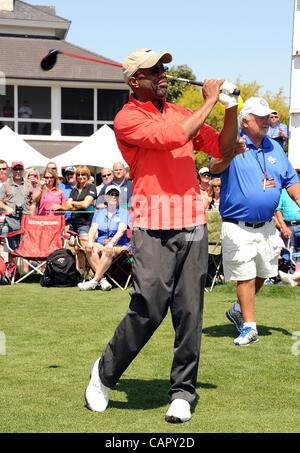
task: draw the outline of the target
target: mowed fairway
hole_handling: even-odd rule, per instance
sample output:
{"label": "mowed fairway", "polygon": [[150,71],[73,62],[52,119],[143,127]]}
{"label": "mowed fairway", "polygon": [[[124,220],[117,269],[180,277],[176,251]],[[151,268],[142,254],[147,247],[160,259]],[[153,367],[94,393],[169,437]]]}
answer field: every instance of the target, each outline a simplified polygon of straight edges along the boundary
{"label": "mowed fairway", "polygon": [[260,342],[248,347],[237,347],[232,344],[237,333],[224,315],[235,298],[235,288],[232,284],[215,287],[212,293],[205,293],[205,311],[197,393],[198,399],[194,407],[191,422],[179,425],[167,424],[163,419],[168,406],[167,396],[174,338],[172,323],[169,314],[149,342],[126,371],[112,393],[109,408],[103,413],[93,413],[85,408],[84,391],[88,383],[91,364],[101,353],[127,309],[130,300],[129,291],[114,289],[107,294],[100,291],[81,292],[76,288],[42,288],[37,281],[12,286],[0,286],[0,327],[2,342],[0,358],[0,432],[5,433],[222,433],[294,433],[300,431],[300,385],[300,346],[294,332],[300,333],[300,289],[280,286],[265,286],[257,298],[256,313]]}

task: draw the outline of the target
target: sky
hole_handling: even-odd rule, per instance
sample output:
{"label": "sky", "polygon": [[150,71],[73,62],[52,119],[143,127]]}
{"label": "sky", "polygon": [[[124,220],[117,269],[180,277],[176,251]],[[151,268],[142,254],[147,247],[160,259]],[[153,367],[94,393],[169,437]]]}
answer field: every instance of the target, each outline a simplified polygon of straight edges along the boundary
{"label": "sky", "polygon": [[188,65],[198,80],[202,81],[206,78],[226,79],[235,82],[238,78],[243,83],[257,82],[261,87],[260,96],[268,90],[275,95],[281,87],[288,99],[290,92],[291,59],[293,31],[294,0],[253,0],[249,1],[239,0],[158,0],[131,2],[119,0],[23,0],[33,5],[50,5],[56,7],[56,14],[72,21],[66,41],[121,63],[131,51],[144,47],[159,51],[171,52],[174,60],[168,66]]}

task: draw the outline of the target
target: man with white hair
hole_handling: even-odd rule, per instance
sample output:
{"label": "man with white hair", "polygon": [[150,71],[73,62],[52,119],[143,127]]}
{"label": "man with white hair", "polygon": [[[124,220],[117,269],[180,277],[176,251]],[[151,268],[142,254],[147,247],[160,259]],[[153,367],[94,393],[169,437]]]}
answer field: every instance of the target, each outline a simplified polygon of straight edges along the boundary
{"label": "man with white hair", "polygon": [[264,283],[265,279],[276,276],[278,271],[278,257],[283,244],[274,225],[273,216],[279,202],[281,191],[284,187],[290,196],[300,208],[300,184],[296,173],[279,144],[267,136],[270,115],[272,111],[264,99],[257,97],[251,97],[244,104],[239,116],[239,125],[248,149],[244,155],[239,155],[222,159],[212,159],[210,166],[210,173],[221,176],[220,211],[223,220],[222,229],[222,241],[223,263],[225,279],[237,281],[237,302],[226,313],[227,318],[233,323],[240,334],[234,341],[234,345],[245,346],[259,341],[254,315],[255,301],[255,296]]}

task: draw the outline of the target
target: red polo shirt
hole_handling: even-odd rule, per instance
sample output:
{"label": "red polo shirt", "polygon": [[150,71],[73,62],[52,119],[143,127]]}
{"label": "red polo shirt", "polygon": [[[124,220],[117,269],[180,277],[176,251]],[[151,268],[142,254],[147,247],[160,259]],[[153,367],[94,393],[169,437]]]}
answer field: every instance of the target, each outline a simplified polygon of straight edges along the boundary
{"label": "red polo shirt", "polygon": [[141,103],[131,95],[129,101],[116,116],[114,123],[114,128],[117,142],[123,157],[130,167],[130,177],[132,181],[132,193],[131,206],[133,215],[131,221],[131,226],[153,229],[178,229],[206,223],[206,218],[197,178],[193,155],[194,150],[200,150],[214,157],[222,157],[219,151],[219,133],[209,126],[204,124],[194,138],[190,141],[184,129],[178,124],[183,118],[190,115],[192,111],[186,108],[165,102],[162,115],[151,102]]}

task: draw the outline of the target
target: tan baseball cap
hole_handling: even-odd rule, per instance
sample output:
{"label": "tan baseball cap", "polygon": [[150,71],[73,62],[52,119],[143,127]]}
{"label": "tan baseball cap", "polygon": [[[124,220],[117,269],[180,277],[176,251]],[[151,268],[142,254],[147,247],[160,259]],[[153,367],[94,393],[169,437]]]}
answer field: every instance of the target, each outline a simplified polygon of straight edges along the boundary
{"label": "tan baseball cap", "polygon": [[144,69],[153,67],[159,60],[163,63],[168,63],[172,61],[172,55],[169,53],[158,53],[150,49],[146,48],[141,48],[129,54],[125,60],[123,64],[123,73],[126,84],[128,80],[138,69]]}

